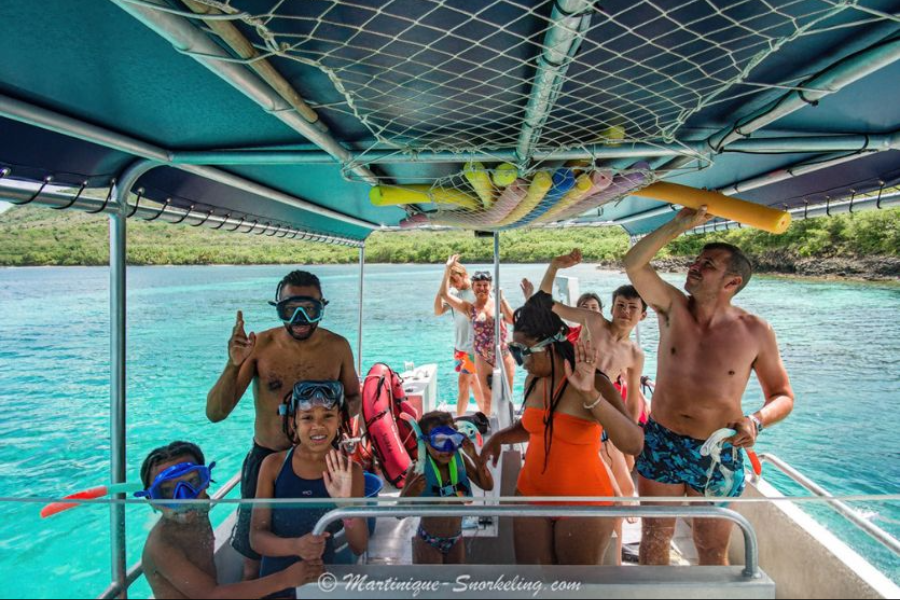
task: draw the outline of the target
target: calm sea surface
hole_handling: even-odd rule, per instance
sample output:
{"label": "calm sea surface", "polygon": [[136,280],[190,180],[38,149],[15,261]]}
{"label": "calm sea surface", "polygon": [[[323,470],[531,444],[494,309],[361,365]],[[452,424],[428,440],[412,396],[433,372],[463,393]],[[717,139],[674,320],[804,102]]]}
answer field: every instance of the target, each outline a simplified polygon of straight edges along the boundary
{"label": "calm sea surface", "polygon": [[[775,327],[798,400],[791,419],[763,434],[757,449],[776,453],[835,494],[900,494],[900,448],[895,427],[900,401],[900,287],[827,283],[758,278],[740,295],[738,304],[765,317]],[[54,497],[108,481],[109,446],[108,273],[105,268],[0,269],[0,498]],[[267,303],[288,267],[143,267],[128,270],[128,460],[130,479],[137,479],[140,463],[150,449],[178,438],[196,441],[218,465],[218,481],[224,482],[239,469],[252,436],[252,402],[245,399],[225,422],[210,425],[204,414],[205,396],[226,363],[226,345],[237,309],[243,310],[248,329],[258,331],[280,325]],[[39,503],[1,502],[0,516],[0,595],[7,597],[96,597],[109,583],[109,508],[84,507],[46,521],[38,519]],[[434,318],[431,305],[443,270],[438,266],[368,266],[366,271],[363,369],[380,360],[402,370],[404,362],[438,363],[441,400],[455,400],[451,318]],[[316,267],[330,304],[324,326],[346,336],[357,351],[358,269],[351,266]],[[900,561],[822,508],[812,508],[814,514],[896,580],[900,578]],[[128,564],[138,560],[144,538],[156,517],[144,506],[128,507]],[[581,291],[598,291],[605,299],[626,277],[582,265],[566,273],[579,277]],[[880,526],[900,537],[900,503],[856,503],[857,507]],[[514,305],[522,301],[517,281],[526,276],[539,281],[544,265],[510,265],[503,268],[503,286]],[[654,375],[658,328],[652,315],[642,324],[641,341],[648,354],[647,373]],[[762,405],[762,394],[754,381],[744,400],[748,411]],[[769,478],[789,494],[803,494],[773,473]],[[133,598],[150,593],[142,582],[133,589]],[[522,374],[517,375],[516,398],[520,402]]]}

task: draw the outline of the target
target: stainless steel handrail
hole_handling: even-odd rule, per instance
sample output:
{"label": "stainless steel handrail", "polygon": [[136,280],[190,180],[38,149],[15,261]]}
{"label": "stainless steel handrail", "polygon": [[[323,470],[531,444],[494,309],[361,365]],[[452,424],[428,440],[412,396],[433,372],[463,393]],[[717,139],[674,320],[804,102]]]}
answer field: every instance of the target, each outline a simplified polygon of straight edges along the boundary
{"label": "stainless steel handrail", "polygon": [[[886,547],[896,554],[900,556],[900,542],[884,530],[867,520],[857,511],[841,500],[833,499],[827,502],[832,508]],[[828,499],[834,496],[809,478],[801,473],[785,461],[773,454],[764,453],[759,455],[760,460],[773,465],[793,481],[815,495]]]}
{"label": "stainless steel handrail", "polygon": [[335,509],[324,515],[317,523],[313,530],[313,535],[323,535],[330,524],[339,520],[351,518],[396,517],[468,517],[472,516],[503,517],[602,517],[691,518],[704,518],[729,520],[738,525],[743,532],[745,551],[745,567],[742,575],[749,579],[760,577],[758,543],[755,531],[749,521],[737,512],[725,508],[706,506],[673,507],[649,506],[540,506],[523,504],[498,506],[395,506],[374,508],[364,507],[348,507]]}

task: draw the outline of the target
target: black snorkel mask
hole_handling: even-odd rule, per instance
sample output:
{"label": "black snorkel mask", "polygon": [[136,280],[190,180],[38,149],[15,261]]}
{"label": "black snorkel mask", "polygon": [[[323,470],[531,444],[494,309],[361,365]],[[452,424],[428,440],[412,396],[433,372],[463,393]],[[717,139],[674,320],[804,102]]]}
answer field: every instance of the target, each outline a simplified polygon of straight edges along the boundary
{"label": "black snorkel mask", "polygon": [[513,342],[508,343],[508,348],[517,365],[521,367],[524,363],[525,357],[532,354],[546,352],[552,345],[566,340],[566,335],[561,332],[553,336],[547,338],[531,346],[526,346]]}

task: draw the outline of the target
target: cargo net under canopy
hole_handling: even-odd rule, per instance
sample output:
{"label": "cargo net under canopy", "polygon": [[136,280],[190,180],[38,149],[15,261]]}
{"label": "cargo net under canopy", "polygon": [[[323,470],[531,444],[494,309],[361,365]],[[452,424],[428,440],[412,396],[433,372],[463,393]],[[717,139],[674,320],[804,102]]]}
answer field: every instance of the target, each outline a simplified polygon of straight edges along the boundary
{"label": "cargo net under canopy", "polygon": [[[411,166],[377,169],[383,183],[371,192],[376,205],[404,205],[411,214],[403,225],[435,224],[487,229],[503,229],[568,219],[621,197],[663,175],[645,163],[602,162],[602,149],[627,143],[666,144],[668,154],[682,154],[708,166],[710,158],[679,138],[690,117],[713,105],[764,92],[794,90],[803,78],[775,82],[754,80],[755,69],[791,41],[838,28],[851,28],[889,17],[863,6],[867,0],[600,0],[182,0],[188,8],[231,21],[252,44],[261,59],[272,59],[315,109],[336,124],[362,123],[375,143],[342,167],[345,178],[359,181],[357,166],[374,164],[387,155]],[[414,166],[418,155],[428,152],[450,153],[459,158],[459,168],[435,169]],[[567,170],[565,151],[596,159]],[[211,36],[219,35],[212,21],[205,22]],[[479,161],[464,166],[475,152]]]}
{"label": "cargo net under canopy", "polygon": [[691,116],[710,104],[774,88],[789,89],[799,81],[764,83],[751,79],[753,69],[789,42],[834,26],[846,27],[878,20],[856,0],[684,0],[676,2],[621,0],[261,0],[185,0],[196,11],[197,5],[229,15],[264,58],[283,57],[321,70],[335,87],[328,95],[296,83],[317,111],[349,114],[364,125],[380,145],[403,153],[516,151],[518,164],[531,166],[535,152],[589,148],[593,145],[619,141],[675,144],[678,131]]}
{"label": "cargo net under canopy", "polygon": [[371,189],[370,198],[375,205],[416,205],[421,211],[399,223],[404,229],[431,225],[492,231],[540,225],[571,219],[620,199],[652,183],[653,175],[647,163],[638,163],[626,169],[597,168],[588,162],[550,169],[537,169],[524,176],[511,163],[504,163],[494,168],[487,168],[480,163],[468,163],[461,173],[441,179],[430,185],[398,185],[382,184]]}

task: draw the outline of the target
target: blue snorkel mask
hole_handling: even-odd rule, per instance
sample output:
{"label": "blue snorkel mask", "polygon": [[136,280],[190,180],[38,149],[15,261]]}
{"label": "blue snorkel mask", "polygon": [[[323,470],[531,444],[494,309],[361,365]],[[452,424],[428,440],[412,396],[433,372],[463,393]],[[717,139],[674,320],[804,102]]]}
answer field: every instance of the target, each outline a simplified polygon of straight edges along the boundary
{"label": "blue snorkel mask", "polygon": [[[279,318],[283,323],[289,335],[300,342],[309,339],[317,328],[318,324],[324,317],[327,301],[309,296],[291,296],[281,300],[269,301],[270,305],[275,307]],[[299,336],[294,330],[295,327],[309,327],[308,333]]]}
{"label": "blue snorkel mask", "polygon": [[275,307],[279,317],[285,325],[300,325],[307,324],[311,325],[319,323],[324,317],[324,310],[328,303],[327,301],[308,296],[291,296],[279,301],[269,301],[270,306]]}
{"label": "blue snorkel mask", "polygon": [[427,436],[429,445],[438,452],[447,453],[457,452],[467,438],[465,434],[460,432],[453,428],[445,426],[439,426],[433,428]]}
{"label": "blue snorkel mask", "polygon": [[[729,449],[724,448],[726,441],[738,433],[732,429],[724,428],[713,433],[700,450],[700,456],[705,457],[710,457],[710,465],[706,474],[706,484],[704,488],[704,496],[711,498],[733,497],[743,484],[745,475],[743,469],[738,472],[724,464],[722,458],[722,452],[731,452],[731,464],[735,464],[736,455],[740,450],[732,445]],[[716,470],[722,475],[721,479],[715,478]]]}
{"label": "blue snorkel mask", "polygon": [[340,410],[344,407],[345,397],[342,382],[329,380],[327,381],[302,381],[295,384],[290,396],[279,409],[279,414],[283,416],[293,416],[299,411],[307,411],[319,406],[327,410],[336,408]]}
{"label": "blue snorkel mask", "polygon": [[[158,475],[148,489],[137,492],[133,495],[138,498],[146,498],[152,501],[173,500],[197,500],[202,493],[208,489],[211,482],[211,472],[215,465],[215,461],[208,466],[190,462],[186,462],[169,467]],[[187,505],[171,504],[159,502],[161,506],[179,511],[197,510],[195,506]]]}

